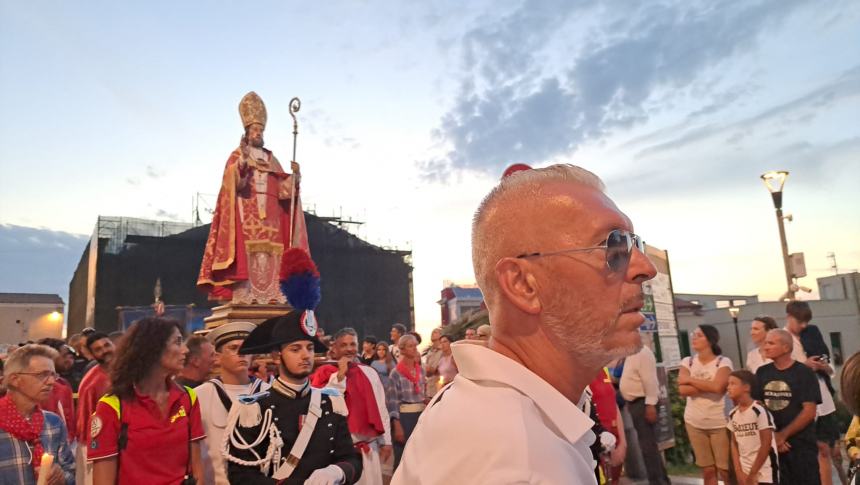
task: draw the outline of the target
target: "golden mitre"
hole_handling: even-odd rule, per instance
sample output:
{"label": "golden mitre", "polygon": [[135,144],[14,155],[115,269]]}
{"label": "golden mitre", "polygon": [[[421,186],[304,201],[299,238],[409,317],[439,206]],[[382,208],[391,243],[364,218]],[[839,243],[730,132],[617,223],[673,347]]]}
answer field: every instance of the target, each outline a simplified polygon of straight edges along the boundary
{"label": "golden mitre", "polygon": [[259,123],[265,128],[267,120],[267,112],[263,101],[255,92],[251,91],[244,96],[240,102],[239,106],[239,110],[242,121],[245,128],[254,123]]}

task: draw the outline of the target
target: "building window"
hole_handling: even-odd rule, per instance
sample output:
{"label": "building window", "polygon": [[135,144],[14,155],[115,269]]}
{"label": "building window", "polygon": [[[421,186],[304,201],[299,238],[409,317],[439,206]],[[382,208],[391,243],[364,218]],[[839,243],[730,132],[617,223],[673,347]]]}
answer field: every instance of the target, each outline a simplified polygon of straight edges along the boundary
{"label": "building window", "polygon": [[843,356],[841,336],[841,332],[830,332],[830,340],[832,352],[832,360],[835,365],[840,366],[843,364]]}
{"label": "building window", "polygon": [[742,306],[747,304],[747,300],[745,299],[736,299],[738,300],[733,300],[733,306]]}
{"label": "building window", "polygon": [[691,349],[690,345],[689,332],[686,330],[681,330],[679,333],[680,352],[682,358],[691,356]]}
{"label": "building window", "polygon": [[718,300],[715,302],[716,308],[728,308],[731,306],[731,302],[728,300]]}

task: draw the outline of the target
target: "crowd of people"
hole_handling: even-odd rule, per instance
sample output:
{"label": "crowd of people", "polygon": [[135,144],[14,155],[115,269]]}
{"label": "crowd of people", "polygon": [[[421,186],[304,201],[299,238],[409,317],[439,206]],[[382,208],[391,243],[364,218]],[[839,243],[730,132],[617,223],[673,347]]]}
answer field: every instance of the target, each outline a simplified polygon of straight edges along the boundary
{"label": "crowd of people", "polygon": [[[26,344],[10,353],[4,363],[6,396],[0,402],[0,419],[10,442],[0,443],[0,478],[16,477],[19,483],[33,483],[31,470],[40,470],[42,451],[53,456],[48,483],[124,483],[142,475],[167,482],[172,478],[201,477],[200,483],[229,483],[229,468],[223,457],[224,430],[231,402],[267,389],[280,377],[279,365],[266,355],[246,356],[238,352],[253,325],[238,329],[226,326],[206,336],[194,335],[184,339],[184,330],[174,322],[150,318],[132,326],[124,335],[109,335],[89,329],[64,341],[52,338]],[[857,417],[848,430],[837,429],[828,353],[806,302],[788,302],[784,329],[770,316],[757,316],[749,329],[752,345],[744,369],[736,370],[720,348],[717,328],[701,324],[690,336],[694,355],[682,359],[677,380],[679,393],[687,399],[683,418],[696,462],[707,485],[735,479],[738,483],[833,484],[833,462],[843,484],[848,482],[838,441],[844,433],[848,457],[855,463],[860,456]],[[321,344],[310,381],[314,387],[341,389],[349,412],[347,422],[353,444],[363,451],[363,484],[389,481],[426,406],[460,372],[450,346],[455,339],[440,328],[432,330],[429,345],[419,353],[421,336],[396,323],[389,334],[393,344],[345,327],[330,336],[317,332]],[[592,447],[598,483],[618,483],[628,448],[621,409],[629,412],[650,484],[670,483],[656,439],[658,386],[654,353],[646,345],[639,352],[610,364],[590,381],[580,407],[593,418],[598,439]],[[466,342],[486,346],[491,332],[488,325],[464,331]],[[165,425],[167,417],[186,417],[188,430]],[[371,418],[356,410],[376,409]],[[29,448],[15,445],[15,439],[34,445]],[[367,390],[359,385],[362,381],[372,383]]]}
{"label": "crowd of people", "polygon": [[[255,328],[252,324],[226,325],[206,335],[186,335],[183,327],[169,320],[150,318],[132,325],[127,332],[108,335],[89,328],[65,340],[49,338],[11,348],[3,362],[5,371],[0,428],[8,433],[6,443],[0,438],[0,483],[35,483],[43,452],[53,456],[47,483],[136,483],[134,477],[151,477],[154,483],[171,483],[176,478],[199,477],[198,483],[229,483],[228,468],[221,451],[229,405],[243,395],[253,395],[270,388],[282,371],[269,354],[247,355],[238,353],[245,337]],[[369,372],[375,385],[370,401],[378,410],[379,433],[361,431],[360,412],[354,411],[347,420],[355,443],[374,453],[377,462],[371,470],[365,465],[362,483],[383,483],[383,473],[389,479],[423,407],[443,385],[452,381],[458,372],[449,347],[455,338],[435,328],[429,345],[419,354],[420,335],[396,323],[391,330],[393,345],[369,335],[363,338],[359,352],[357,332],[347,327],[328,337],[321,329],[317,334],[323,347],[316,349],[314,371],[310,380],[315,387],[340,388],[344,393],[348,409],[360,401],[363,390],[337,381],[340,367],[348,368],[340,380],[358,382],[357,372]],[[484,344],[489,336],[488,325],[479,332],[466,332],[473,344]],[[188,430],[170,426],[179,419],[187,420]]]}
{"label": "crowd of people", "polygon": [[[389,343],[345,327],[328,336],[317,327],[312,311],[297,311],[259,323],[227,322],[203,336],[187,336],[177,321],[145,317],[121,334],[105,334],[89,329],[64,341],[47,339],[12,350],[3,362],[5,395],[0,400],[0,483],[95,484],[302,483],[311,485],[461,483],[618,483],[632,440],[628,440],[622,409],[630,415],[650,483],[670,483],[657,443],[659,392],[656,358],[641,336],[642,284],[657,274],[629,220],[605,194],[601,180],[586,170],[568,165],[556,165],[504,178],[482,202],[474,218],[472,247],[475,275],[484,296],[492,326],[465,329],[462,343],[443,329],[434,330],[422,352],[420,336],[399,323],[392,326]],[[678,390],[686,399],[684,421],[695,459],[707,484],[723,480],[741,483],[828,484],[838,438],[828,352],[807,303],[789,302],[783,329],[771,317],[758,317],[750,330],[754,344],[746,369],[736,370],[720,350],[718,329],[703,324],[692,334],[693,355],[682,360],[677,378]],[[860,407],[860,354],[844,362],[841,380],[843,399],[854,414]],[[844,437],[850,458],[859,458],[857,417]]]}

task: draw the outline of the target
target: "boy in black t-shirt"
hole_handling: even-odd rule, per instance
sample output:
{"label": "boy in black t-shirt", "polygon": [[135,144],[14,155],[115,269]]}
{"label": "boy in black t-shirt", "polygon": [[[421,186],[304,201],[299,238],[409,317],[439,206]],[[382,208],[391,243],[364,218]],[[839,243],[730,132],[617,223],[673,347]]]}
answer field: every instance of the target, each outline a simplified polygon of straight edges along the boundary
{"label": "boy in black t-shirt", "polygon": [[791,356],[793,340],[790,334],[784,330],[777,329],[769,331],[763,345],[764,355],[774,361],[759,368],[756,373],[757,383],[753,397],[762,402],[773,415],[777,430],[775,438],[779,453],[780,479],[781,484],[815,485],[820,484],[815,427],[816,405],[822,401],[816,375],[810,368],[793,360]]}

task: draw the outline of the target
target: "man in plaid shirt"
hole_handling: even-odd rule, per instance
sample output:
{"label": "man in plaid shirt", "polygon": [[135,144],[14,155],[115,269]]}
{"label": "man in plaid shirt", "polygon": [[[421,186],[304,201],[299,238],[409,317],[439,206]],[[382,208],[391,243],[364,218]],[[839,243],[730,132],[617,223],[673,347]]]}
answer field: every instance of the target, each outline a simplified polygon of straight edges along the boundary
{"label": "man in plaid shirt", "polygon": [[399,463],[406,444],[417,423],[418,419],[426,404],[425,390],[426,378],[417,348],[418,343],[416,338],[410,334],[401,336],[397,344],[401,354],[397,367],[390,372],[386,398],[389,414],[392,421],[392,434],[395,455],[394,468],[396,469]]}
{"label": "man in plaid shirt", "polygon": [[5,367],[8,392],[0,401],[0,483],[35,484],[44,453],[52,455],[54,460],[47,479],[49,485],[75,485],[74,457],[68,443],[65,425],[59,415],[41,410],[39,403],[50,395],[57,376],[54,366],[55,350],[43,345],[31,344],[17,349],[8,359]]}

